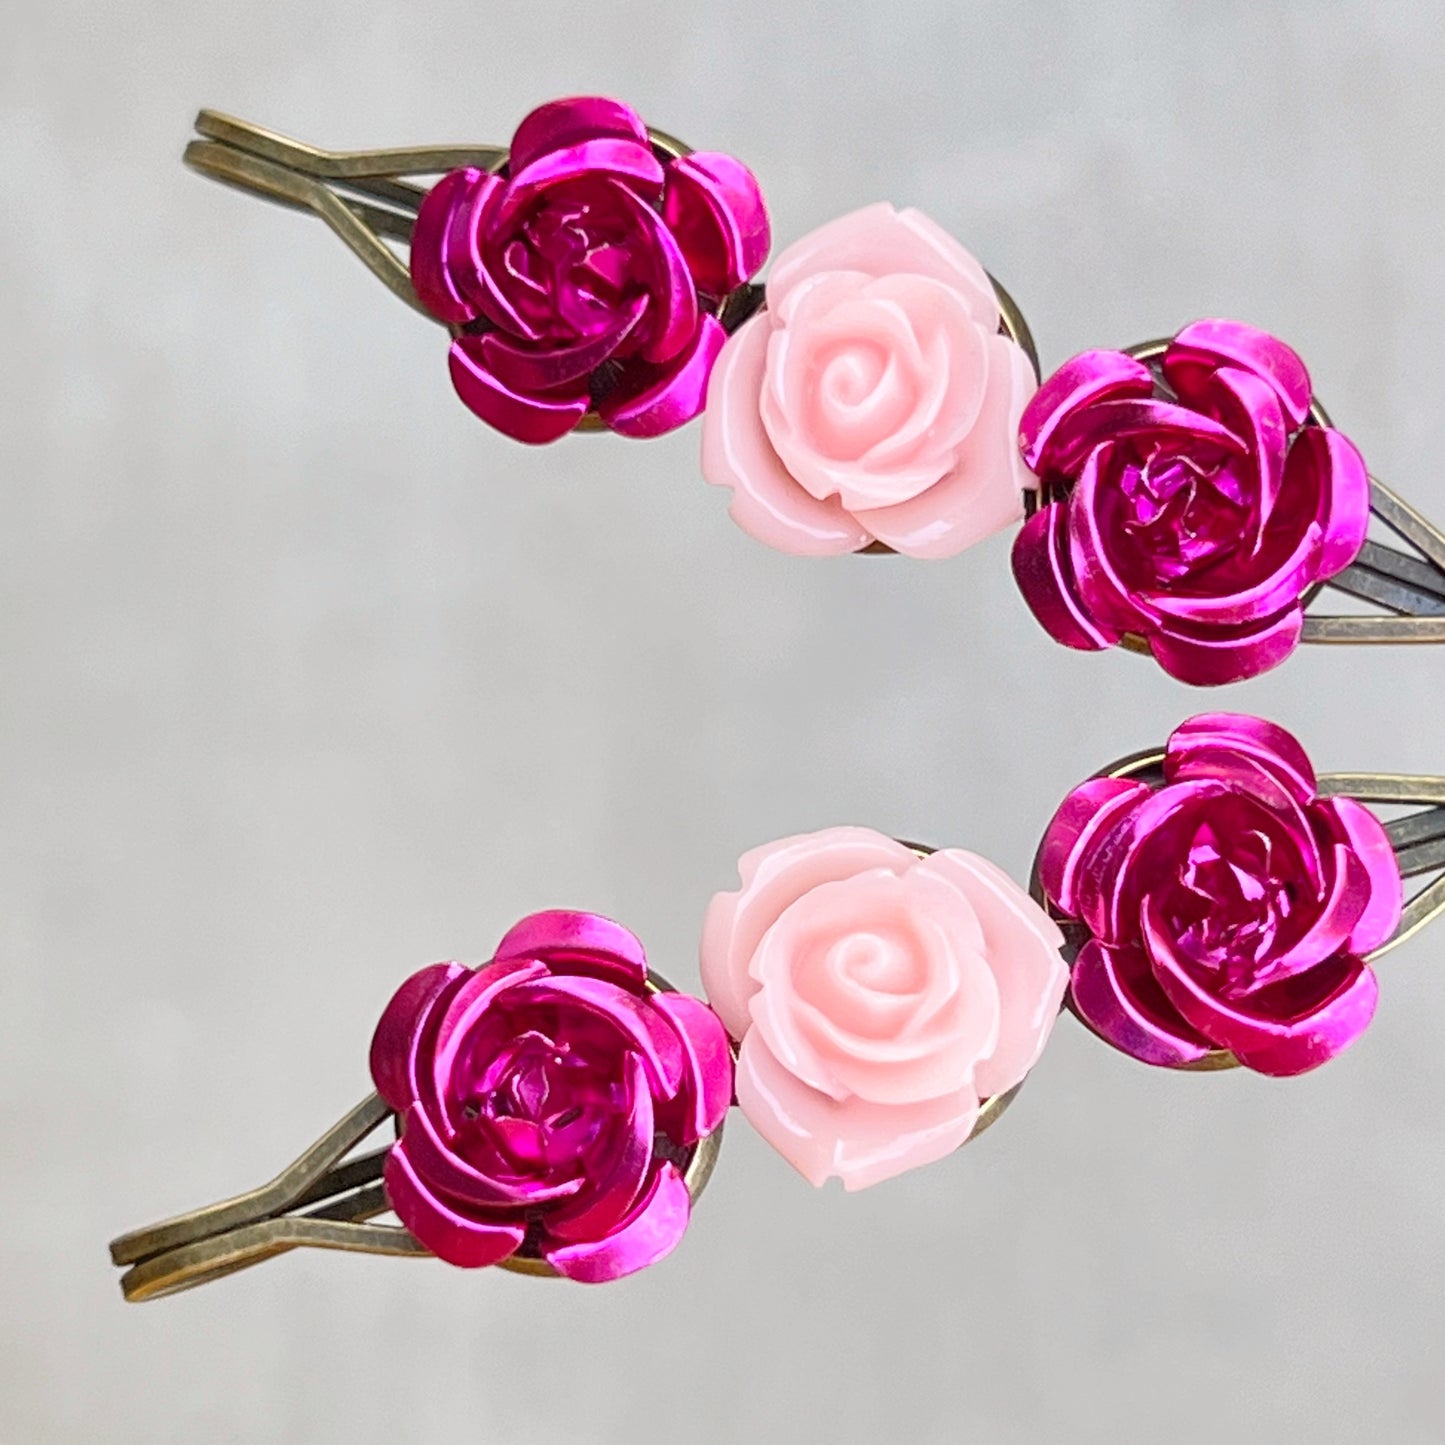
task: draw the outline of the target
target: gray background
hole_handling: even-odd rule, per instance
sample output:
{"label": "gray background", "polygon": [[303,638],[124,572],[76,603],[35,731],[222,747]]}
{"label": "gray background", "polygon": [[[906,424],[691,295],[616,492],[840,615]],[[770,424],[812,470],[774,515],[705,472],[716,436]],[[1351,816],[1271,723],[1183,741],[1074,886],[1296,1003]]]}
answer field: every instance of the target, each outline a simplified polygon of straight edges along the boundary
{"label": "gray background", "polygon": [[214,187],[178,164],[193,110],[206,103],[333,147],[505,138],[533,103],[588,88],[628,98],[663,129],[749,159],[767,188],[779,241],[874,198],[919,204],[968,243],[1022,300],[1049,366],[1084,346],[1128,343],[1208,313],[1244,316],[1293,340],[1371,465],[1437,519],[1445,517],[1445,155],[1443,7],[1424,3],[864,3],[840,6],[216,0],[4,2],[0,95],[3,525],[0,529],[0,1126],[0,1438],[7,1442],[1100,1441],[1417,1442],[1445,1440],[1441,926],[1389,958],[1378,1022],[1349,1056],[1302,1081],[1157,1075],[1111,1054],[1066,1020],[1005,1128],[948,1161],[856,1196],[812,1191],[737,1120],[687,1245],[662,1268],[600,1291],[390,1260],[300,1254],[184,1297],[124,1308],[104,1248],[118,1231],[262,1180],[364,1093],[368,1032],[396,981],[438,956],[480,960],[515,917],[547,904],[594,908],[628,921],[675,980],[695,987],[698,917],[744,847],[783,833],[848,821],[984,851],[1021,876],[1052,805],[1081,776],[1211,704],[1257,710],[1299,730],[1320,766],[1445,770],[1445,652],[1307,650],[1274,676],[1207,696],[1128,655],[1075,656],[1047,642],[1011,588],[1002,537],[951,563],[789,560],[748,540],[696,473],[697,428],[646,445],[590,437],[532,452],[486,433],[451,396],[442,335],[389,297],[317,222]]}

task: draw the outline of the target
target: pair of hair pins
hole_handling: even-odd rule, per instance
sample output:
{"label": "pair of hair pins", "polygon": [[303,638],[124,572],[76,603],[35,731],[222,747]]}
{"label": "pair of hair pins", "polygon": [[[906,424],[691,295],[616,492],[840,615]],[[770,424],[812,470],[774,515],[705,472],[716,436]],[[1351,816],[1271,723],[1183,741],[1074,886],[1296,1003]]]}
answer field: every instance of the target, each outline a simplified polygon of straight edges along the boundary
{"label": "pair of hair pins", "polygon": [[[991,1125],[1015,1097],[1065,1006],[1113,1048],[1151,1065],[1295,1075],[1320,1066],[1360,1036],[1377,1004],[1376,960],[1445,909],[1445,778],[1316,773],[1297,739],[1264,719],[1215,712],[1186,721],[1164,746],[1114,763],[1067,794],[1042,836],[1028,890],[981,856],[842,827],[770,843],[741,858],[740,889],[714,897],[701,932],[704,1002],[673,990],[626,928],[591,913],[545,912],[517,923],[485,965],[435,964],[405,981],[379,1021],[369,1055],[374,1091],[269,1185],[114,1241],[127,1299],[171,1294],[303,1245],[408,1255],[600,1282],[637,1271],[675,1248],[716,1162],[724,1118],[733,1104],[805,1178],[862,1188],[943,1157]],[[771,240],[757,181],[732,157],[690,151],[612,100],[553,102],[524,119],[510,146],[331,154],[205,111],[187,160],[208,174],[319,214],[400,297],[450,328],[453,381],[466,404],[503,432],[538,443],[580,428],[652,436],[703,415],[703,472],[733,490],[733,516],[753,534],[793,552],[888,550],[939,558],[1020,520],[1013,567],[1028,604],[1055,638],[1073,647],[1133,646],[1193,683],[1229,682],[1279,664],[1299,641],[1445,641],[1445,538],[1375,479],[1314,398],[1303,362],[1280,341],[1242,323],[1200,321],[1165,343],[1082,354],[1042,382],[1023,315],[964,248],[921,214],[876,205],[827,225],[782,253],[763,288],[752,283]],[[1321,617],[1305,611],[1327,584],[1389,614]],[[1414,555],[1366,539],[1372,511]],[[384,1125],[393,1142],[356,1153]],[[1383,823],[1367,803],[1405,811]]]}

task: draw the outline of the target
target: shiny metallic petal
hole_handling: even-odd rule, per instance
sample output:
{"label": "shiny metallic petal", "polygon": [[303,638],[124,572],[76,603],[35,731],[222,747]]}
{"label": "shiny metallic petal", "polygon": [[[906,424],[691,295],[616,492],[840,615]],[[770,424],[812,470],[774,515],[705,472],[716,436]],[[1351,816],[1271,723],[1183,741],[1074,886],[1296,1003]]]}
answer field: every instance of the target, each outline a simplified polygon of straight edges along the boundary
{"label": "shiny metallic petal", "polygon": [[448,1263],[465,1268],[477,1268],[495,1264],[515,1253],[525,1238],[525,1227],[519,1223],[485,1222],[449,1205],[431,1191],[412,1166],[403,1141],[392,1147],[384,1167],[384,1182],[387,1199],[403,1226],[427,1249]]}
{"label": "shiny metallic petal", "polygon": [[621,1226],[600,1240],[561,1245],[549,1242],[543,1244],[543,1257],[563,1276],[583,1283],[604,1283],[638,1271],[668,1256],[681,1240],[689,1221],[691,1202],[682,1174],[669,1162],[662,1163],[645,1198]]}
{"label": "shiny metallic petal", "polygon": [[1180,1067],[1200,1060],[1216,1046],[1186,1022],[1156,983],[1144,953],[1137,947],[1111,948],[1092,938],[1081,948],[1073,968],[1070,986],[1073,1008],[1088,1025],[1108,1043],[1144,1063],[1166,1067]]}
{"label": "shiny metallic petal", "polygon": [[753,173],[736,158],[717,152],[694,152],[669,164],[662,208],[663,219],[679,245],[699,290],[720,298],[752,277],[763,264],[771,244],[770,225],[761,190]]}
{"label": "shiny metallic petal", "polygon": [[495,960],[539,959],[557,974],[577,973],[610,978],[640,994],[647,977],[647,960],[642,943],[628,928],[598,914],[567,910],[549,910],[530,915],[510,928],[495,952]]}
{"label": "shiny metallic petal", "polygon": [[1287,416],[1295,427],[1304,424],[1313,398],[1309,374],[1298,354],[1277,338],[1242,322],[1211,318],[1191,324],[1175,335],[1163,358],[1163,374],[1180,397],[1190,403],[1200,399],[1207,387],[1210,375],[1224,365],[1245,369],[1265,380],[1276,392]]}
{"label": "shiny metallic petal", "polygon": [[568,390],[531,396],[508,388],[495,376],[486,357],[485,338],[466,334],[454,341],[450,355],[451,376],[459,398],[483,421],[516,440],[533,445],[553,441],[574,429],[590,407],[590,393],[584,380]]}
{"label": "shiny metallic petal", "polygon": [[1011,560],[1016,582],[1034,616],[1056,641],[1080,650],[1103,650],[1116,644],[1123,635],[1120,629],[1109,627],[1091,616],[1079,592],[1071,557],[1067,503],[1051,503],[1028,519],[1015,539]]}

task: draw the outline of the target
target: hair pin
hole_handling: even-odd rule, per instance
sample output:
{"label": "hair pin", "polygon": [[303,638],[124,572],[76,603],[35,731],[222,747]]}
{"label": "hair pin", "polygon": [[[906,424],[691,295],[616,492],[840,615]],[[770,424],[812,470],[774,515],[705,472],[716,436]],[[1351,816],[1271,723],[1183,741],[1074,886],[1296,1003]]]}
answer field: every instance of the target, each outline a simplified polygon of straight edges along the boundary
{"label": "hair pin", "polygon": [[[1304,361],[1280,340],[1240,322],[1201,320],[1167,341],[1082,353],[1043,380],[1029,326],[1010,295],[959,242],[921,212],[878,203],[830,222],[786,247],[758,285],[772,233],[760,186],[745,165],[722,152],[694,152],[613,99],[581,97],[544,104],[521,121],[509,145],[338,152],[324,150],[203,110],[185,159],[211,177],[319,215],[397,296],[450,331],[452,380],[464,403],[499,431],[536,444],[582,429],[653,437],[701,415],[703,476],[732,492],[731,516],[756,539],[797,555],[892,551],[930,560],[955,555],[983,537],[1019,524],[1013,570],[1026,601],[1049,634],[1072,648],[1148,651],[1176,678],[1201,686],[1240,680],[1280,665],[1300,642],[1445,642],[1445,535],[1376,478],[1314,397]],[[1327,587],[1375,610],[1334,616],[1310,609]],[[1371,514],[1406,550],[1365,536]]]}
{"label": "hair pin", "polygon": [[[958,849],[933,852],[856,827],[775,841],[742,857],[739,890],[715,896],[702,929],[701,966],[711,1008],[649,973],[641,944],[625,928],[593,914],[548,912],[521,921],[480,969],[437,963],[406,980],[384,1012],[370,1049],[373,1092],[267,1186],[122,1237],[110,1246],[128,1300],[175,1294],[301,1246],[443,1259],[464,1268],[490,1265],[595,1284],[656,1263],[677,1245],[716,1162],[724,1117],[732,1100],[787,1161],[816,1185],[833,1176],[858,1189],[943,1157],[990,1126],[1009,1105],[1051,1033],[1067,980],[1059,929],[1025,891],[986,860]],[[354,1156],[369,1134],[386,1126],[394,1142]]]}
{"label": "hair pin", "polygon": [[[981,855],[900,842],[867,828],[829,828],[756,847],[738,860],[738,887],[709,902],[698,955],[707,1003],[671,990],[628,930],[593,913],[544,912],[518,922],[481,968],[439,963],[410,976],[387,1005],[370,1046],[373,1092],[273,1181],[247,1194],[120,1237],[110,1246],[127,1300],[169,1295],[303,1246],[425,1257],[600,1283],[656,1263],[677,1246],[715,1164],[730,1104],[808,1181],[862,1189],[945,1157],[989,1128],[1017,1096],[1065,1005],[1106,1042],[1148,1064],[1291,1075],[1317,1068],[1358,1039],[1380,996],[1373,964],[1445,909],[1445,778],[1315,772],[1298,741],[1271,721],[1208,713],[1179,726],[1165,747],[1129,756],[1070,792],[1042,836],[1030,894]],[[355,1156],[368,1135],[386,1126],[394,1141]],[[1367,802],[1416,810],[1381,823]],[[1404,879],[1436,877],[1406,901]]]}
{"label": "hair pin", "polygon": [[[1029,893],[980,855],[901,842],[865,828],[840,827],[778,840],[742,855],[737,889],[714,895],[703,921],[699,964],[707,1003],[676,991],[649,968],[640,942],[623,927],[592,913],[547,912],[522,920],[481,968],[437,963],[408,978],[386,1007],[370,1047],[374,1092],[267,1186],[117,1239],[110,1247],[128,1300],[172,1294],[303,1246],[411,1256],[603,1283],[660,1261],[679,1243],[715,1163],[730,1104],[810,1183],[865,1188],[940,1159],[982,1133],[1005,1112],[1043,1051],[1063,1006],[1118,1050],[1152,1064],[1199,1070],[1243,1065],[1265,1075],[1295,1075],[1321,1066],[1360,1036],[1376,1009],[1375,962],[1445,909],[1445,778],[1315,773],[1299,742],[1277,725],[1245,715],[1208,714],[1181,724],[1165,747],[1127,757],[1070,792],[1043,834]],[[386,1126],[394,1141],[356,1155],[368,1135]],[[1383,824],[1365,804],[1414,809]],[[1437,875],[1406,901],[1403,880]]]}

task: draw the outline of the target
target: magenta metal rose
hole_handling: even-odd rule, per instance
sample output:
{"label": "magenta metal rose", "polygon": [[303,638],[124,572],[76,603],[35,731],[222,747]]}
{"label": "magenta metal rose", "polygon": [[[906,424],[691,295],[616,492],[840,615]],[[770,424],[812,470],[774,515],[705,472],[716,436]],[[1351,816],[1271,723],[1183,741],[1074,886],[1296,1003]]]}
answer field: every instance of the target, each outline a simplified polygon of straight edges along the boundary
{"label": "magenta metal rose", "polygon": [[743,164],[723,153],[677,153],[654,143],[642,119],[629,106],[599,97],[582,97],[545,104],[522,120],[502,168],[463,167],[446,175],[421,203],[411,241],[411,273],[418,297],[434,316],[459,330],[450,356],[457,393],[483,420],[520,441],[538,443],[561,437],[593,410],[612,431],[649,437],[682,425],[702,411],[710,370],[726,336],[716,313],[723,299],[757,272],[769,248],[769,223],[757,181]]}
{"label": "magenta metal rose", "polygon": [[1188,684],[1211,685],[1249,678],[1284,662],[1301,639],[1305,601],[1315,587],[1354,563],[1365,541],[1371,498],[1365,463],[1347,438],[1312,415],[1312,389],[1304,363],[1284,342],[1242,323],[1209,319],[1184,328],[1164,349],[1154,368],[1129,353],[1092,350],[1072,359],[1045,381],[1024,412],[1019,436],[1024,459],[1038,477],[1041,504],[1016,539],[1013,570],[1029,607],[1056,640],[1083,650],[1111,647],[1129,634],[1142,639],[1166,671]]}
{"label": "magenta metal rose", "polygon": [[680,1165],[689,1149],[720,1126],[732,1098],[733,1072],[726,1034],[712,1011],[689,996],[650,989],[642,946],[630,932],[595,914],[551,912],[525,919],[504,938],[491,964],[475,970],[448,963],[427,968],[406,981],[385,1011],[372,1044],[371,1069],[378,1092],[398,1115],[402,1134],[385,1163],[386,1194],[401,1223],[431,1252],[456,1265],[475,1267],[504,1262],[524,1250],[569,1278],[589,1282],[609,1281],[655,1262],[676,1247],[689,1220],[690,1198]]}
{"label": "magenta metal rose", "polygon": [[[371,1046],[371,1069],[377,1089],[274,1180],[249,1193],[123,1236],[110,1246],[128,1300],[175,1293],[302,1246],[439,1258],[464,1268],[491,1265],[598,1284],[657,1263],[678,1244],[713,1166],[733,1091],[733,1060],[724,1026],[708,1007],[650,975],[642,947],[630,931],[594,913],[555,911],[528,916],[507,933],[492,960],[477,969],[449,962],[422,969],[401,986],[383,1013]],[[363,1154],[353,1151],[383,1125],[395,1131],[394,1141]],[[375,1222],[392,1211],[400,1224]]]}
{"label": "magenta metal rose", "polygon": [[1064,800],[1044,835],[1037,861],[1037,887],[1075,933],[1070,999],[1074,1011],[1103,1039],[1145,1063],[1177,1067],[1236,1061],[1263,1074],[1293,1075],[1318,1067],[1356,1040],[1374,1014],[1379,986],[1368,956],[1391,940],[1402,922],[1402,854],[1377,816],[1349,795],[1322,796],[1309,759],[1295,737],[1274,724],[1246,715],[1206,713],[1176,728],[1161,755],[1144,755],[1079,786]]}

